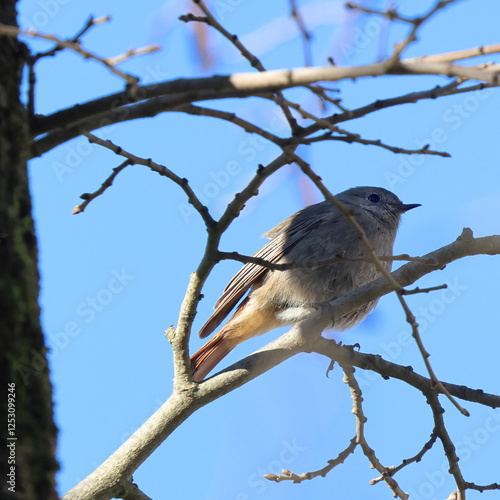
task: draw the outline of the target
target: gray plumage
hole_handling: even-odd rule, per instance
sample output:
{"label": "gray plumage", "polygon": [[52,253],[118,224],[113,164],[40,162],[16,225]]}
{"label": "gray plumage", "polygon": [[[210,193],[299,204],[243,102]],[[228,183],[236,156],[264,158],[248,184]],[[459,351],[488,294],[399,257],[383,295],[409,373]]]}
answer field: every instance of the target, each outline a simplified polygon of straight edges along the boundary
{"label": "gray plumage", "polygon": [[[238,344],[254,336],[262,334],[276,327],[296,324],[310,315],[315,304],[324,303],[344,295],[380,277],[380,273],[372,262],[352,261],[314,267],[294,268],[280,271],[249,263],[244,265],[228,284],[214,307],[214,312],[199,332],[200,337],[205,337],[214,331],[250,289],[249,294],[240,304],[228,323],[198,351],[191,357],[194,379],[200,382],[212,368]],[[253,255],[273,263],[306,264],[330,259],[337,256],[348,257],[369,257],[358,234],[344,214],[330,202],[326,201],[302,209],[264,234],[271,240]],[[376,187],[356,187],[335,196],[354,216],[366,235],[377,255],[386,256],[392,255],[394,241],[402,213],[420,205],[404,205],[396,195],[385,189]],[[329,327],[338,330],[345,330],[362,321],[378,302],[373,301],[336,320]],[[383,261],[384,268],[391,269],[391,262]]]}

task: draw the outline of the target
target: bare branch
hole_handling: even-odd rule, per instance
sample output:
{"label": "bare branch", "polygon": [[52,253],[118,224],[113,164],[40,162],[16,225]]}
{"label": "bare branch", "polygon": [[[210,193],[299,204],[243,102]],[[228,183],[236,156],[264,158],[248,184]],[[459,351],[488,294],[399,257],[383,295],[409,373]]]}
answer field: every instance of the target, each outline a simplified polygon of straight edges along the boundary
{"label": "bare branch", "polygon": [[[431,99],[435,99],[439,97],[447,96],[484,89],[488,86],[484,84],[479,84],[465,88],[459,89],[460,82],[456,79],[444,86],[437,86],[429,90],[419,91],[391,98],[374,101],[373,103],[363,106],[353,110],[347,110],[342,114],[335,114],[327,118],[333,124],[358,118],[380,110],[395,106],[404,104],[415,103],[421,100]],[[312,129],[315,131],[320,130],[316,125],[312,125],[304,130],[304,135],[310,135]]]}
{"label": "bare branch", "polygon": [[117,64],[134,57],[142,55],[149,54],[156,52],[160,50],[160,46],[156,45],[149,45],[144,47],[136,49],[132,48],[129,49],[124,53],[120,55],[108,58],[106,60],[111,66],[115,66]]}
{"label": "bare branch", "polygon": [[457,51],[432,55],[430,56],[422,56],[415,58],[407,59],[406,62],[452,62],[491,54],[500,53],[500,43],[488,46],[480,47]]}
{"label": "bare branch", "polygon": [[476,490],[481,492],[488,491],[496,490],[500,490],[500,484],[496,483],[492,483],[488,485],[477,485],[474,483],[469,482],[465,482],[465,485],[467,489],[471,489]]}
{"label": "bare branch", "polygon": [[430,292],[444,289],[448,288],[446,284],[441,284],[443,285],[438,285],[433,287],[423,288],[416,287],[415,289],[411,290],[409,290],[403,289],[402,294],[405,295],[410,295],[424,293],[430,293]]}
{"label": "bare branch", "polygon": [[[64,48],[56,44],[53,48],[43,52],[41,52],[28,56],[27,60],[28,72],[28,80],[29,84],[28,91],[28,105],[27,103],[28,112],[32,118],[35,114],[35,86],[36,82],[35,65],[41,58],[53,56]],[[111,19],[109,16],[98,18],[95,18],[91,15],[79,32],[68,41],[75,43],[79,43],[79,39],[93,27],[99,24],[107,22]]]}
{"label": "bare branch", "polygon": [[80,196],[85,201],[82,203],[74,207],[71,214],[77,214],[82,213],[90,202],[99,196],[104,193],[105,190],[111,186],[114,180],[119,173],[127,166],[131,164],[130,160],[126,159],[122,164],[117,167],[113,168],[113,173],[103,182],[100,188],[93,193],[85,193]]}
{"label": "bare branch", "polygon": [[[205,15],[204,17],[197,17],[190,14],[186,16],[181,16],[180,19],[186,22],[192,20],[206,23],[224,36],[227,40],[231,42],[244,58],[248,60],[252,67],[256,68],[260,72],[265,72],[266,70],[261,61],[242,44],[237,35],[229,33],[215,18],[203,0],[192,0]],[[298,127],[295,119],[286,106],[280,105],[281,108],[291,128],[292,132],[297,131]],[[279,90],[276,95],[279,97],[283,97]]]}
{"label": "bare branch", "polygon": [[[68,49],[73,51],[81,56],[85,59],[92,59],[104,65],[114,74],[125,80],[132,93],[139,82],[139,78],[120,70],[114,66],[113,58],[109,59],[104,58],[86,49],[84,49],[79,41],[61,39],[51,34],[45,34],[32,29],[24,31],[14,26],[9,26],[4,24],[0,24],[0,34],[15,37],[22,35],[46,40],[54,42],[61,49]],[[135,51],[131,51],[131,55],[154,52],[160,48],[156,46],[149,46]],[[123,60],[123,56],[119,57]]]}
{"label": "bare branch", "polygon": [[408,149],[389,145],[384,143],[380,139],[374,140],[365,139],[357,134],[350,133],[346,131],[341,132],[347,135],[334,136],[330,134],[326,134],[308,139],[299,139],[300,143],[307,144],[311,144],[316,142],[329,141],[336,141],[345,142],[350,144],[355,143],[379,147],[397,154],[406,154],[411,155],[418,154],[438,156],[448,158],[452,156],[449,153],[440,151],[430,150],[428,144],[421,148],[417,149]]}
{"label": "bare branch", "polygon": [[228,205],[224,213],[218,222],[218,225],[221,231],[228,227],[238,215],[250,198],[254,197],[258,194],[258,190],[264,181],[267,178],[285,165],[289,164],[291,161],[288,154],[282,153],[266,166],[259,165],[259,166],[255,175],[241,192],[236,194],[233,200]]}
{"label": "bare branch", "polygon": [[[125,114],[120,108],[137,101],[143,101],[154,97],[167,96],[167,105],[163,104],[163,110],[173,106],[203,100],[255,96],[266,92],[306,85],[320,81],[338,81],[344,79],[353,79],[370,76],[374,77],[389,74],[430,74],[457,77],[463,80],[475,79],[493,86],[499,85],[500,68],[468,67],[438,62],[430,63],[410,61],[402,60],[397,68],[386,68],[383,63],[343,68],[335,66],[270,71],[262,73],[246,73],[190,79],[179,79],[137,87],[137,93],[132,96],[127,92],[117,93],[54,113],[46,117],[38,117],[34,120],[33,133],[39,135],[61,127],[67,128],[70,124],[75,125],[102,113],[92,128],[99,126],[99,120],[109,124],[109,115],[120,113],[121,118],[112,120],[111,124],[128,119],[129,106]],[[362,116],[371,111],[398,104],[455,93],[449,90],[440,95],[438,86],[434,90],[415,93],[402,97],[380,101],[354,112],[329,120],[333,124]],[[141,116],[153,116],[162,110],[155,109],[156,101],[150,102]],[[37,155],[47,151],[46,147],[38,148]],[[75,134],[65,139],[78,135],[78,128]],[[310,129],[304,135],[311,134]]]}
{"label": "bare branch", "polygon": [[413,24],[413,19],[401,15],[394,9],[390,9],[383,11],[373,9],[350,1],[345,3],[345,7],[349,9],[358,11],[363,13],[379,15],[384,17],[390,20],[398,20],[406,23]]}
{"label": "bare branch", "polygon": [[[320,310],[275,341],[196,386],[196,391],[187,388],[172,395],[167,402],[106,461],[72,490],[64,496],[64,500],[88,499],[101,500],[112,498],[113,492],[103,484],[116,484],[119,478],[129,476],[161,443],[176,428],[197,409],[237,388],[299,352],[316,352],[338,361],[365,369],[370,369],[384,376],[402,380],[426,394],[433,390],[434,384],[428,379],[415,373],[412,369],[388,362],[377,356],[360,353],[338,345],[321,336],[321,332],[331,321],[331,312],[337,317],[341,317],[360,306],[390,292],[391,288],[383,277],[331,303],[331,311]],[[469,255],[485,254],[492,255],[500,254],[500,235],[474,239],[470,230],[464,230],[463,234],[454,242],[425,256],[436,261],[436,267],[416,262],[410,262],[392,273],[393,278],[402,286],[408,286],[419,278],[456,260]],[[500,396],[487,394],[480,390],[468,389],[462,385],[444,384],[450,393],[460,398],[494,408],[500,406]]]}
{"label": "bare branch", "polygon": [[412,312],[403,296],[406,292],[402,289],[396,291],[399,300],[405,312],[407,321],[411,327],[412,331],[412,335],[415,340],[430,377],[436,387],[437,391],[445,395],[460,412],[465,416],[470,416],[470,413],[457,402],[439,380],[436,375],[429,360],[430,354],[425,348],[419,331],[419,326],[413,313]]}
{"label": "bare branch", "polygon": [[217,118],[230,122],[240,127],[247,132],[257,134],[275,144],[279,146],[283,144],[285,141],[277,136],[263,129],[252,123],[237,116],[236,114],[210,108],[192,105],[187,105],[176,108],[176,111],[198,116],[205,116]]}
{"label": "bare branch", "polygon": [[[277,96],[273,99],[279,103],[292,108],[299,112],[301,116],[312,120],[317,124],[317,128],[325,128],[332,132],[323,135],[311,138],[301,138],[300,135],[292,139],[289,143],[311,144],[315,142],[320,142],[330,140],[346,142],[351,144],[354,143],[377,146],[395,153],[404,154],[421,154],[434,155],[444,157],[450,157],[450,153],[430,150],[428,145],[414,150],[391,146],[383,143],[381,140],[371,140],[362,138],[359,134],[352,133],[348,131],[335,126],[327,119],[320,118],[305,110],[299,105]],[[337,133],[342,135],[330,135],[333,133]]]}
{"label": "bare branch", "polygon": [[108,140],[103,140],[88,132],[82,132],[88,138],[91,143],[95,143],[112,151],[116,154],[125,157],[130,164],[139,164],[145,166],[159,174],[168,178],[178,185],[186,193],[189,202],[199,213],[207,227],[212,227],[215,223],[214,219],[210,215],[207,207],[203,205],[189,185],[187,179],[180,177],[164,166],[154,162],[150,159],[145,159],[132,154]]}
{"label": "bare branch", "polygon": [[312,36],[307,28],[304,20],[301,14],[300,10],[297,6],[296,0],[290,0],[290,16],[294,19],[296,23],[303,42],[304,60],[304,66],[311,66],[312,64],[311,42]]}
{"label": "bare branch", "polygon": [[[420,462],[425,454],[431,449],[435,443],[437,439],[437,434],[433,431],[431,435],[429,440],[425,443],[422,449],[414,456],[410,458],[404,460],[399,466],[393,467],[388,468],[384,474],[388,475],[393,476],[402,469],[406,467],[412,463]],[[383,475],[378,478],[373,479],[369,484],[375,484],[385,479]]]}
{"label": "bare branch", "polygon": [[304,481],[313,479],[317,477],[325,477],[332,470],[339,465],[343,464],[349,455],[353,454],[358,444],[355,437],[350,440],[349,444],[345,449],[341,451],[335,459],[328,460],[328,464],[321,469],[311,472],[296,474],[289,470],[284,469],[282,475],[270,473],[264,475],[263,477],[267,479],[278,483],[284,481],[290,480],[295,483],[299,483]]}
{"label": "bare branch", "polygon": [[[370,258],[356,257],[352,257],[340,255],[332,258],[320,261],[314,261],[302,263],[299,262],[295,263],[290,262],[286,263],[274,263],[258,257],[243,255],[236,252],[227,252],[219,251],[217,255],[219,260],[233,260],[244,263],[251,263],[259,265],[268,269],[280,271],[291,269],[307,269],[340,263],[349,262],[372,262]],[[379,260],[384,261],[409,261],[425,263],[431,265],[435,265],[436,261],[426,259],[418,257],[412,257],[406,254],[393,256],[378,256]],[[408,294],[417,293],[423,293],[440,289],[447,285],[440,285],[439,287],[435,287],[428,289],[416,289],[412,291],[404,291]]]}
{"label": "bare branch", "polygon": [[242,44],[237,35],[231,33],[224,28],[216,19],[206,5],[202,0],[193,0],[193,1],[203,13],[205,16],[196,16],[192,14],[183,15],[178,18],[182,21],[187,22],[193,21],[206,23],[224,36],[241,54],[250,64],[253,67],[259,71],[264,72],[265,68],[259,59],[253,54]]}
{"label": "bare branch", "polygon": [[[93,27],[99,24],[109,22],[111,18],[109,16],[105,16],[100,18],[95,18],[91,15],[90,18],[86,21],[85,25],[81,28],[79,32],[69,39],[67,41],[77,44],[82,36],[86,33]],[[35,62],[42,58],[46,57],[50,57],[54,55],[59,51],[64,50],[64,47],[56,43],[56,45],[51,49],[47,51],[34,54],[30,57],[31,61]]]}
{"label": "bare branch", "polygon": [[[131,105],[136,99],[129,94],[123,94],[123,99],[118,106],[116,101],[112,111],[97,113],[90,118],[81,120],[77,118],[72,121],[75,125],[68,127],[57,125],[55,129],[33,143],[32,152],[32,157],[39,156],[59,145],[82,134],[82,130],[95,130],[111,124],[147,117],[152,117],[166,111],[173,111],[192,102],[210,100],[216,97],[217,92],[201,92],[195,99],[191,93],[179,94],[172,96],[160,96],[141,101]],[[80,116],[79,108],[74,106],[73,111],[68,110],[73,117]],[[238,90],[225,95],[225,97],[241,97]],[[51,120],[58,118],[53,114]],[[93,102],[99,107],[99,103]]]}
{"label": "bare branch", "polygon": [[[82,117],[88,113],[83,109],[86,104],[59,112],[41,119],[47,120],[58,128],[34,142],[32,156],[38,156],[63,143],[81,134],[81,130],[94,130],[110,124],[146,117],[152,117],[162,112],[175,110],[179,107],[195,100],[207,100],[220,98],[219,92],[201,92],[196,99],[189,93],[183,95],[154,97],[131,105],[131,95],[123,94],[124,101],[114,101],[113,110],[99,114],[95,108],[96,117],[86,120]],[[393,98],[378,100],[368,105],[352,110],[346,110],[341,114],[336,113],[321,120],[326,120],[332,125],[360,117],[393,106],[417,102],[423,99],[434,99],[438,97],[458,94],[480,90],[491,86],[483,83],[463,88],[458,88],[459,80],[453,80],[450,84],[428,90],[416,92]],[[306,137],[313,134],[322,128],[317,122],[302,129],[297,138]],[[233,94],[225,94],[225,97],[241,97],[240,92],[235,90]],[[66,120],[79,124],[72,127],[62,126]],[[95,104],[98,109],[102,104],[92,100],[88,105]],[[262,93],[261,97],[271,98]],[[39,119],[35,116],[35,125]],[[126,111],[122,108],[127,104]],[[103,98],[106,103],[107,98]],[[122,105],[117,106],[118,102]]]}
{"label": "bare branch", "polygon": [[430,19],[440,10],[457,1],[458,0],[438,0],[435,4],[427,13],[420,17],[416,17],[409,21],[412,26],[410,32],[404,40],[395,45],[393,53],[385,63],[389,66],[396,66],[400,60],[400,57],[403,51],[411,44],[417,40],[417,33],[424,23]]}
{"label": "bare branch", "polygon": [[437,395],[434,391],[427,394],[428,398],[427,400],[432,410],[435,426],[434,431],[442,443],[445,454],[448,460],[450,474],[454,477],[457,487],[457,500],[465,500],[465,489],[466,485],[462,473],[458,464],[459,459],[456,453],[456,449],[445,425],[443,416],[444,410],[439,401]]}
{"label": "bare branch", "polygon": [[365,424],[367,420],[363,410],[362,401],[362,392],[356,379],[354,374],[355,370],[350,364],[339,363],[344,372],[344,382],[349,386],[353,403],[353,408],[352,412],[356,418],[356,436],[357,442],[360,446],[364,454],[368,459],[371,466],[381,473],[384,481],[393,492],[393,494],[402,500],[408,500],[408,494],[402,491],[398,484],[388,472],[388,468],[382,465],[380,461],[377,457],[374,449],[370,447],[366,439],[365,432]]}
{"label": "bare branch", "polygon": [[195,273],[192,274],[181,308],[177,328],[169,330],[168,335],[174,355],[174,392],[183,393],[198,390],[192,379],[191,366],[188,355],[189,351],[188,344],[192,325],[196,312],[197,305],[202,296],[201,292],[206,278],[217,262],[218,245],[222,234],[237,217],[249,199],[257,195],[258,189],[263,182],[267,178],[283,166],[288,163],[288,155],[282,154],[265,167],[260,165],[255,175],[241,193],[237,193],[234,198],[229,204],[218,222],[207,228],[208,236],[204,255]]}

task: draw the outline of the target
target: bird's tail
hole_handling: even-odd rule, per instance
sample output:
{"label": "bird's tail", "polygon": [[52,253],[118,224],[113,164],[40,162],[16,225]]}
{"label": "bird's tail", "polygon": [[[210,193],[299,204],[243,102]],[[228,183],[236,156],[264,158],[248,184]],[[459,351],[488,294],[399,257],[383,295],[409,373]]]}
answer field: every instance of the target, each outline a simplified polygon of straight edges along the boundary
{"label": "bird's tail", "polygon": [[248,307],[245,301],[236,312],[228,323],[207,342],[204,346],[191,356],[191,362],[193,370],[193,377],[196,382],[201,382],[211,370],[240,343],[248,339],[266,332],[281,325],[274,315],[274,310],[270,310]]}
{"label": "bird's tail", "polygon": [[236,345],[234,342],[230,342],[228,338],[225,338],[225,332],[223,328],[201,348],[196,353],[191,356],[191,362],[193,370],[193,377],[196,382],[201,382],[210,371],[226,356],[227,356]]}

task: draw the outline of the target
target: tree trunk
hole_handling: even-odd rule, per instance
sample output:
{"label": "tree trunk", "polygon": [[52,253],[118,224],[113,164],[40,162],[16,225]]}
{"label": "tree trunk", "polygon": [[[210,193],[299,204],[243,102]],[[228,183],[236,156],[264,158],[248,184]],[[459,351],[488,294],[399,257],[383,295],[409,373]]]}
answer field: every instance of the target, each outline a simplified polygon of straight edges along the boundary
{"label": "tree trunk", "polygon": [[[27,112],[20,100],[21,73],[27,54],[25,46],[14,39],[0,36],[0,324],[0,367],[2,418],[0,425],[4,438],[1,443],[0,470],[2,498],[30,500],[35,499],[57,499],[54,476],[57,469],[55,450],[57,430],[53,420],[52,391],[46,357],[46,349],[40,324],[38,299],[39,289],[39,277],[37,267],[37,244],[32,216],[26,163],[29,151],[30,141]],[[0,23],[16,25],[16,0],[3,0],[0,4]]]}

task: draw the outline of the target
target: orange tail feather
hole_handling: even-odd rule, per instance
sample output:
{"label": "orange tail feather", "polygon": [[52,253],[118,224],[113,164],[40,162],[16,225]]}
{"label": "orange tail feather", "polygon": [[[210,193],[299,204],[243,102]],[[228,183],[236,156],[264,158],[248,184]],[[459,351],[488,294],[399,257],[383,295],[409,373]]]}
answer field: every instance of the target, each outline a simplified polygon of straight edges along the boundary
{"label": "orange tail feather", "polygon": [[196,382],[202,381],[207,374],[227,355],[240,343],[250,338],[264,333],[281,325],[274,315],[274,309],[262,309],[251,306],[251,301],[244,301],[226,325],[211,339],[191,357],[191,361],[193,369],[193,377]]}
{"label": "orange tail feather", "polygon": [[201,382],[205,377],[234,347],[229,345],[223,334],[223,330],[222,330],[207,342],[204,346],[191,356],[191,362],[193,369],[193,377],[196,382]]}

